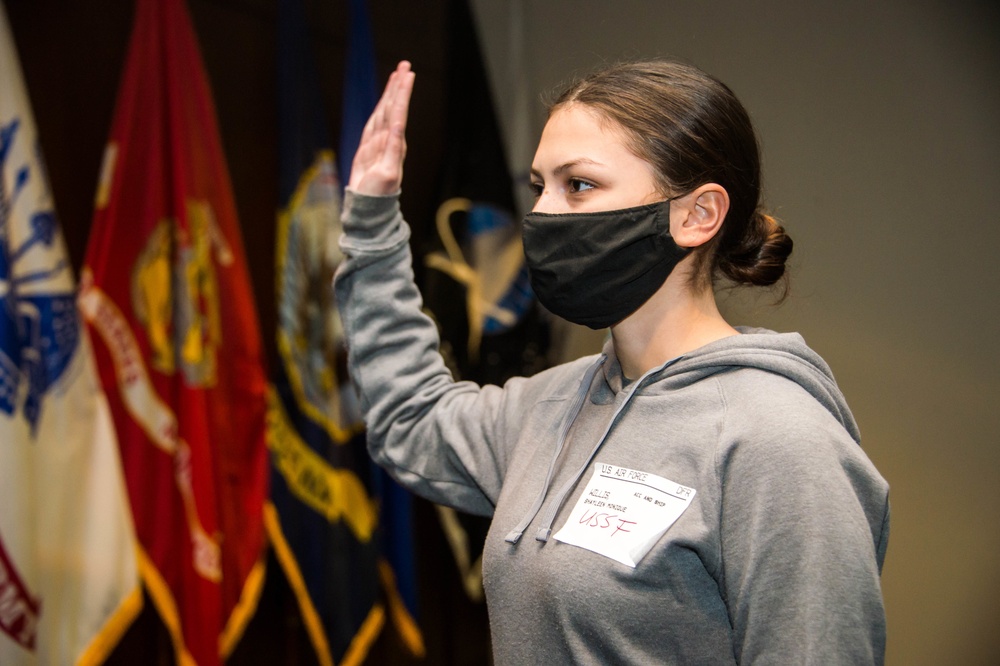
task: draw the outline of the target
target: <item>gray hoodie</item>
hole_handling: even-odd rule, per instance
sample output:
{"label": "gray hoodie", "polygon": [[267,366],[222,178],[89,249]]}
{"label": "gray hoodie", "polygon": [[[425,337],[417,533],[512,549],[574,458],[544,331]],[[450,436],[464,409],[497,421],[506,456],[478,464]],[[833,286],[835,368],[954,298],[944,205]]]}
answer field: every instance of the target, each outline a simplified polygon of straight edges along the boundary
{"label": "gray hoodie", "polygon": [[[347,193],[341,248],[348,257],[337,272],[336,293],[349,346],[349,370],[361,397],[371,456],[403,485],[430,500],[494,518],[484,551],[484,579],[496,663],[767,664],[864,664],[884,661],[885,624],[879,577],[889,534],[888,486],[860,448],[858,429],[827,365],[797,335],[747,329],[664,364],[626,384],[613,349],[496,387],[454,381],[439,354],[436,327],[421,311],[421,298],[413,282],[407,230],[395,197],[366,197]],[[644,546],[627,550],[619,539],[638,539],[644,528],[649,534]]]}

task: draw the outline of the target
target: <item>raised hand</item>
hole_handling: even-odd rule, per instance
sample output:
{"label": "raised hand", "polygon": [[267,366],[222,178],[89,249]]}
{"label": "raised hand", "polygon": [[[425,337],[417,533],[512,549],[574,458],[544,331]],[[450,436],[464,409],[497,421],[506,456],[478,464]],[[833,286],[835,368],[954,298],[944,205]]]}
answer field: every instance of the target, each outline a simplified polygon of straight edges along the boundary
{"label": "raised hand", "polygon": [[348,187],[360,193],[370,195],[391,195],[401,188],[403,165],[406,151],[405,132],[409,102],[413,87],[415,75],[411,70],[409,61],[401,61],[390,76],[383,94],[366,125],[353,161]]}

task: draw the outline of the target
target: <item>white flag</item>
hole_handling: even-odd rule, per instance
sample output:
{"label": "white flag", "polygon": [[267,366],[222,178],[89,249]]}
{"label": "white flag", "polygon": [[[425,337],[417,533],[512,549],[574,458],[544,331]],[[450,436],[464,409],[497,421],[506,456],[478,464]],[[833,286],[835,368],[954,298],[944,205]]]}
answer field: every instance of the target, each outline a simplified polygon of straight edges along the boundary
{"label": "white flag", "polygon": [[98,664],[106,658],[142,606],[133,528],[112,421],[96,372],[90,342],[77,310],[75,285],[42,162],[36,130],[6,14],[0,4],[0,664]]}

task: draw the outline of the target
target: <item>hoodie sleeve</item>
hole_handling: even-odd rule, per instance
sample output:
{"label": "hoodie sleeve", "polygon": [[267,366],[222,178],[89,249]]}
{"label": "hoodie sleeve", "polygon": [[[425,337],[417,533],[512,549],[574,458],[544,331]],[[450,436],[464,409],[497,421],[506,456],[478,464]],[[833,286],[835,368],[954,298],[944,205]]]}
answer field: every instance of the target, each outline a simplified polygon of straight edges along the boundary
{"label": "hoodie sleeve", "polygon": [[481,515],[491,515],[500,489],[505,463],[496,437],[505,394],[495,386],[481,388],[470,382],[455,382],[440,356],[438,331],[432,320],[422,312],[422,301],[413,278],[408,226],[402,218],[397,196],[367,197],[348,190],[345,199],[341,248],[346,256],[335,276],[335,293],[348,344],[348,370],[359,395],[367,430],[368,446],[371,457],[405,487],[433,501]]}
{"label": "hoodie sleeve", "polygon": [[737,662],[745,664],[799,663],[804,664],[882,664],[885,650],[885,619],[879,576],[888,534],[888,486],[855,442],[831,415],[798,389],[781,387],[744,398],[753,404],[729,405],[734,413],[754,413],[754,425],[732,426],[724,439],[729,441],[719,460],[721,499],[721,555],[725,564],[721,585],[733,628]]}

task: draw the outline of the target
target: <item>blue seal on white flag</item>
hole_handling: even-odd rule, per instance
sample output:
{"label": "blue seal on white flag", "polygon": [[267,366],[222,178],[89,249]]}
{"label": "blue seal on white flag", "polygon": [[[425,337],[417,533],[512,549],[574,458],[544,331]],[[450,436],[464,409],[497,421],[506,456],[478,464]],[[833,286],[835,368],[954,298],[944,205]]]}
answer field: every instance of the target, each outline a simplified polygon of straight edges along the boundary
{"label": "blue seal on white flag", "polygon": [[79,323],[71,282],[70,269],[64,260],[56,217],[51,205],[41,160],[37,150],[24,150],[16,144],[20,122],[16,117],[8,121],[0,120],[0,413],[14,418],[19,409],[34,431],[45,395],[67,370],[80,338]]}

